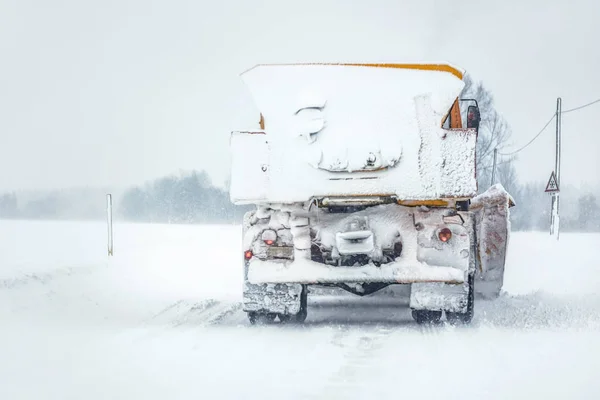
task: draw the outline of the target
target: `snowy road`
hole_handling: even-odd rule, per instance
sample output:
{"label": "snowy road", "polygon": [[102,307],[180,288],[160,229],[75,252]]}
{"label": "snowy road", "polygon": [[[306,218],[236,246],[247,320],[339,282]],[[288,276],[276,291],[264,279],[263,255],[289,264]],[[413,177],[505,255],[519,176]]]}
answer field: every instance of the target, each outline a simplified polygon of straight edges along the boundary
{"label": "snowy road", "polygon": [[474,323],[469,327],[436,326],[420,327],[412,321],[404,299],[391,289],[364,299],[339,293],[310,293],[308,319],[303,326],[250,326],[241,308],[240,227],[216,226],[115,225],[115,258],[106,258],[106,227],[101,223],[76,223],[0,221],[0,399],[256,399],[442,398],[447,399],[597,399],[600,392],[600,264],[595,253],[600,234],[563,234],[558,244],[545,233],[517,233],[512,235],[505,285],[506,293],[497,301],[476,302]]}

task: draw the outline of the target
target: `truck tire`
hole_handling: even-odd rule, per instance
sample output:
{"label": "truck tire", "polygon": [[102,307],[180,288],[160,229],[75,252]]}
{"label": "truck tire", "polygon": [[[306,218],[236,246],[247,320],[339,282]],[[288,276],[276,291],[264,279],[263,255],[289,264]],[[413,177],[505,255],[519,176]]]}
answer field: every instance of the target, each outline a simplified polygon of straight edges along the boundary
{"label": "truck tire", "polygon": [[247,315],[249,320],[252,325],[259,324],[265,324],[273,322],[276,317],[276,314],[270,313],[266,313],[248,312]]}
{"label": "truck tire", "polygon": [[474,274],[470,274],[468,279],[469,287],[469,291],[467,299],[467,308],[464,313],[458,312],[446,312],[446,317],[447,321],[451,324],[470,324],[472,320],[474,313]]}
{"label": "truck tire", "polygon": [[440,321],[442,315],[442,311],[430,310],[418,310],[414,309],[412,312],[412,316],[415,321],[419,324],[434,324]]}

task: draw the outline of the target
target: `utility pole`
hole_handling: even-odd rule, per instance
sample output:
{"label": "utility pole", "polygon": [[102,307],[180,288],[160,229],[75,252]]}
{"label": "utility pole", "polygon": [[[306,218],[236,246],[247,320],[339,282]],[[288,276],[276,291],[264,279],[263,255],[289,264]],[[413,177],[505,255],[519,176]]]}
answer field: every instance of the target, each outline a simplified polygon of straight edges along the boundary
{"label": "utility pole", "polygon": [[[561,156],[561,119],[562,99],[557,97],[556,124],[556,139],[555,162],[555,170],[556,182],[559,189],[560,190],[561,185],[560,178]],[[552,194],[552,203],[551,226],[550,231],[551,235],[556,233],[557,241],[559,238],[560,223],[559,212],[559,207],[560,203],[559,198],[560,192],[558,191]]]}
{"label": "utility pole", "polygon": [[493,164],[492,171],[490,187],[491,185],[492,187],[495,183],[495,179],[497,160],[497,148],[494,149]]}

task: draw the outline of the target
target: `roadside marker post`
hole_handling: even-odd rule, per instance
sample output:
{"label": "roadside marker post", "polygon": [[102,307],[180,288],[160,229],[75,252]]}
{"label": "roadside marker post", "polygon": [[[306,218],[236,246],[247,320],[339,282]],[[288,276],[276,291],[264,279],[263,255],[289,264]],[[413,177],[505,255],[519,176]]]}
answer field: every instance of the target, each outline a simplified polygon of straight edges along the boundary
{"label": "roadside marker post", "polygon": [[108,236],[108,256],[113,256],[113,242],[112,219],[112,196],[111,194],[107,194],[107,214]]}

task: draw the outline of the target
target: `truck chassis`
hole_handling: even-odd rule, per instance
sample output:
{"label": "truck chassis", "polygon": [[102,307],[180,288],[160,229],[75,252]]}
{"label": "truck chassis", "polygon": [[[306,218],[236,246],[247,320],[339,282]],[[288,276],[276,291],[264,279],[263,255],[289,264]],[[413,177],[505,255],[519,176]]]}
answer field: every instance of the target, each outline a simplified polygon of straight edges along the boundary
{"label": "truck chassis", "polygon": [[372,294],[390,285],[410,285],[410,306],[414,320],[419,323],[439,322],[444,312],[450,323],[470,323],[473,317],[475,294],[475,274],[480,269],[477,247],[476,219],[474,213],[467,210],[468,202],[459,203],[458,208],[408,207],[390,203],[364,206],[350,206],[307,209],[301,205],[273,208],[260,207],[246,214],[243,227],[244,257],[244,283],[243,308],[252,323],[273,321],[276,317],[282,322],[303,322],[308,314],[308,290],[310,285],[335,286],[359,296]]}

